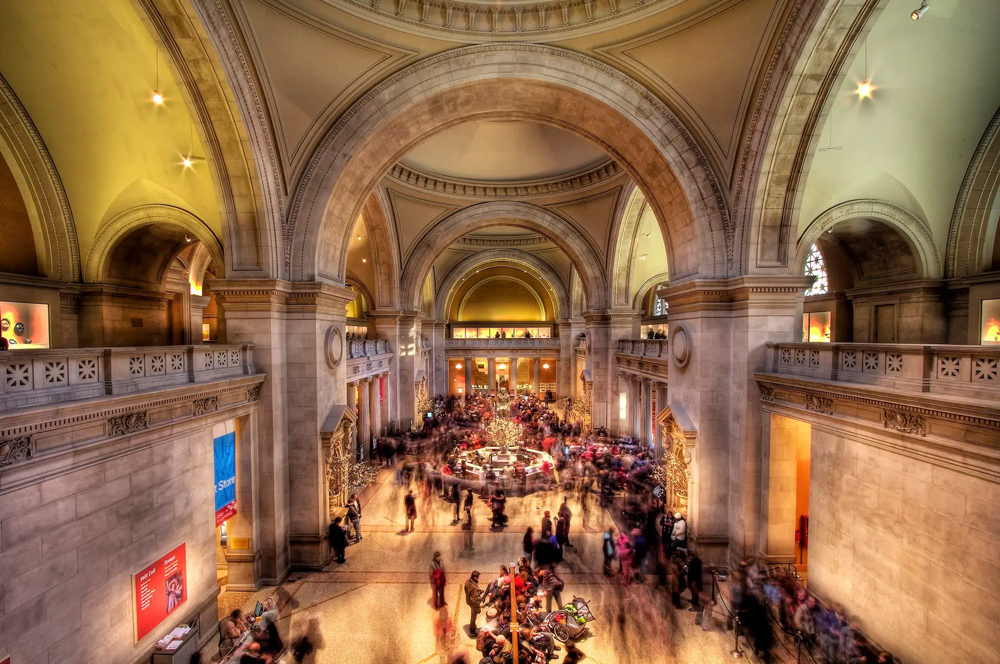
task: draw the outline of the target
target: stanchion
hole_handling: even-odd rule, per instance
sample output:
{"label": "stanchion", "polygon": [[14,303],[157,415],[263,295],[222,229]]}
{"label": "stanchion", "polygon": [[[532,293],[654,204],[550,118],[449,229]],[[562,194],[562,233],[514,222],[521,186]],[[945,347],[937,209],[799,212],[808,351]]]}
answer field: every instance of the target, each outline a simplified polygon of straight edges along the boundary
{"label": "stanchion", "polygon": [[801,633],[797,632],[796,637],[797,646],[796,657],[797,664],[801,664],[801,644],[802,640]]}
{"label": "stanchion", "polygon": [[743,653],[740,648],[739,639],[740,627],[740,623],[739,618],[734,616],[734,626],[735,646],[733,651],[731,651],[731,657],[738,659],[743,658]]}

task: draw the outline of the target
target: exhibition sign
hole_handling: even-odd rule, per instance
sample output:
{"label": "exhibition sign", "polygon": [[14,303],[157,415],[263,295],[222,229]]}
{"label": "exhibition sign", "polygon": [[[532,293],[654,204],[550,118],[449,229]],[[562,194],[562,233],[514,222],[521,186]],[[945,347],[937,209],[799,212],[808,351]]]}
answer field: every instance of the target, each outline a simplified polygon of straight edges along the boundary
{"label": "exhibition sign", "polygon": [[228,433],[214,439],[215,497],[216,521],[216,528],[237,513],[236,504],[236,466],[235,433]]}
{"label": "exhibition sign", "polygon": [[133,576],[133,598],[135,621],[135,636],[136,644],[140,641],[166,619],[169,615],[187,600],[186,557],[186,547],[183,543],[156,561]]}

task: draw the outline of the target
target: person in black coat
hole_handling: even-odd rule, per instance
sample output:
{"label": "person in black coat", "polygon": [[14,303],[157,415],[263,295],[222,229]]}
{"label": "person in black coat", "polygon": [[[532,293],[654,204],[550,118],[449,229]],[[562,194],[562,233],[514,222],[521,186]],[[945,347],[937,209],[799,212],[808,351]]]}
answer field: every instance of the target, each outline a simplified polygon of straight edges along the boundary
{"label": "person in black coat", "polygon": [[337,563],[342,564],[345,562],[345,552],[348,545],[348,541],[346,533],[341,525],[342,517],[336,517],[329,527],[328,532],[328,537],[330,545],[336,556]]}
{"label": "person in black coat", "polygon": [[688,587],[691,592],[691,598],[692,609],[700,613],[700,598],[704,589],[703,578],[702,562],[697,555],[693,554],[689,557],[688,566]]}

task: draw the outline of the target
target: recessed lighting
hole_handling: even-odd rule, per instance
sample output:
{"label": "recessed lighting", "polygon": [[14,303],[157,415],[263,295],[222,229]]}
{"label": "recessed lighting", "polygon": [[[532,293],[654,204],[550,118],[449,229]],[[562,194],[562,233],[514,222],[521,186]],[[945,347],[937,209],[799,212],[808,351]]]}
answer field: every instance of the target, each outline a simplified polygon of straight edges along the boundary
{"label": "recessed lighting", "polygon": [[360,235],[358,235],[357,238],[358,241],[362,240],[362,236]]}

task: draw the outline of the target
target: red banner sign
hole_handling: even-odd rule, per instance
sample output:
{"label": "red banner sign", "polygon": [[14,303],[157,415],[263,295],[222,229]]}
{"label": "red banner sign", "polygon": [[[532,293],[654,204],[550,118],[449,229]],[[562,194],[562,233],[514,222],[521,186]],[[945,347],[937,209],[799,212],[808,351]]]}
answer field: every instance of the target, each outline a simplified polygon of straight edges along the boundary
{"label": "red banner sign", "polygon": [[183,543],[172,551],[138,573],[133,575],[133,596],[135,619],[135,635],[137,643],[152,631],[187,600],[186,550]]}

